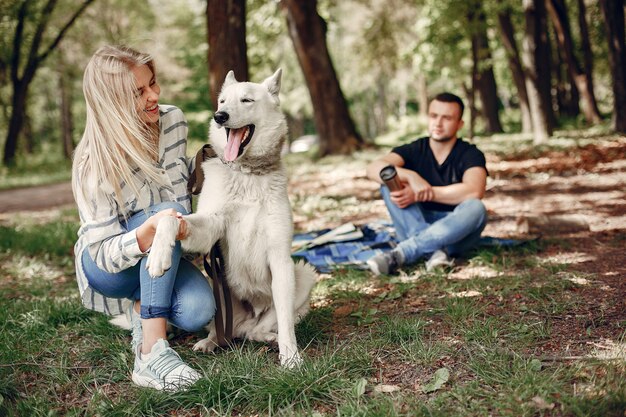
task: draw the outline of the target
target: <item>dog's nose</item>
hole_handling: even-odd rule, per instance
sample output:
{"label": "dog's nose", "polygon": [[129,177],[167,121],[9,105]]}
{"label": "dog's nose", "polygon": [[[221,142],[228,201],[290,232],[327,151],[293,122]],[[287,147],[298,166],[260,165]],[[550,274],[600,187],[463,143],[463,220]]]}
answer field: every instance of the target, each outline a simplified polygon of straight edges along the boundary
{"label": "dog's nose", "polygon": [[214,114],[214,119],[218,124],[222,124],[226,122],[229,118],[229,114],[227,112],[221,111],[219,111]]}

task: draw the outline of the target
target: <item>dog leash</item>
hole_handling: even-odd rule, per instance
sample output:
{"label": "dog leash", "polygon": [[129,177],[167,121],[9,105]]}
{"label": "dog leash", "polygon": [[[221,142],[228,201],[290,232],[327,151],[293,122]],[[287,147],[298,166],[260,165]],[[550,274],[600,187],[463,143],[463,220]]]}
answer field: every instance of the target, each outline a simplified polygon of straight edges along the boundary
{"label": "dog leash", "polygon": [[196,195],[200,193],[203,185],[204,179],[204,173],[201,166],[204,161],[212,158],[217,157],[217,155],[210,144],[205,144],[197,153],[195,159],[195,167],[188,180],[187,187],[189,193]]}
{"label": "dog leash", "polygon": [[[233,339],[232,334],[233,321],[232,304],[229,287],[225,278],[224,269],[225,263],[218,242],[212,248],[208,254],[203,257],[203,262],[205,270],[208,275],[213,281],[213,292],[216,305],[215,323],[218,345],[221,347],[226,347],[231,345]],[[201,166],[204,161],[217,156],[211,145],[206,144],[197,152],[195,162],[195,168],[188,181],[187,188],[190,193],[196,195],[201,192],[204,181],[204,174]],[[224,311],[221,309],[224,305]]]}
{"label": "dog leash", "polygon": [[[213,280],[213,292],[216,304],[215,325],[218,345],[223,348],[231,345],[233,339],[232,334],[233,321],[232,302],[228,285],[224,273],[224,261],[219,244],[217,242],[212,248],[208,256],[210,260],[208,263],[206,255],[203,260],[205,269],[207,273]],[[224,305],[224,311],[222,311],[222,305]]]}

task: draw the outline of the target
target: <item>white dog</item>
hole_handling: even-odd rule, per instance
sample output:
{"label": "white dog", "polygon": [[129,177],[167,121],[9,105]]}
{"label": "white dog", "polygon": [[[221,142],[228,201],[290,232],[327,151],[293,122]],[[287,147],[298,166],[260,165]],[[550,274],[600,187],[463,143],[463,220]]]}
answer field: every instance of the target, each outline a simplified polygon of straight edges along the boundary
{"label": "white dog", "polygon": [[[287,179],[281,160],[281,151],[287,131],[285,119],[279,108],[279,94],[282,71],[279,69],[262,83],[237,82],[232,70],[228,73],[218,100],[219,104],[210,128],[210,140],[218,157],[205,161],[202,166],[205,178],[196,213],[185,217],[190,235],[182,241],[183,250],[188,252],[207,253],[219,238],[226,266],[226,278],[231,290],[233,301],[233,336],[268,342],[278,341],[280,362],[284,366],[293,367],[301,362],[294,330],[295,323],[308,311],[310,292],[316,280],[316,275],[312,267],[303,263],[294,264],[290,255],[293,230],[291,209],[287,193]],[[178,221],[171,216],[160,220],[148,260],[149,272],[153,277],[161,276],[170,266],[171,253],[178,227]],[[216,346],[215,324],[211,323],[208,337],[195,345],[193,350],[212,351]],[[243,307],[248,303],[252,305],[253,311]]]}

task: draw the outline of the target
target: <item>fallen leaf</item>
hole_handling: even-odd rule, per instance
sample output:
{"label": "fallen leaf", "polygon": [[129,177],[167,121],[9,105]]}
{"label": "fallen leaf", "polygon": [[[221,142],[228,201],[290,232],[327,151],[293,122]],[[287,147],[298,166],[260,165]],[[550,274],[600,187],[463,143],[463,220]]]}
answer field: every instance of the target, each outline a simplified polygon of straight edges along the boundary
{"label": "fallen leaf", "polygon": [[389,393],[394,392],[400,390],[400,386],[392,385],[380,384],[375,387],[374,388],[374,392],[383,393]]}
{"label": "fallen leaf", "polygon": [[439,389],[448,381],[449,377],[449,372],[447,368],[439,368],[435,373],[433,378],[431,382],[426,385],[422,387],[422,391],[425,393],[433,392]]}

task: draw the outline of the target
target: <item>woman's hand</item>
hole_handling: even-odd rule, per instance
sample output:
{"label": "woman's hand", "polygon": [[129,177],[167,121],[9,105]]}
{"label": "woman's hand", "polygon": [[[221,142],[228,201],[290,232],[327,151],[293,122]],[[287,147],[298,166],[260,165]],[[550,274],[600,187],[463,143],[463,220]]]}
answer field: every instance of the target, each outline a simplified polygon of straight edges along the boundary
{"label": "woman's hand", "polygon": [[144,252],[148,250],[152,245],[158,224],[161,218],[168,216],[174,217],[178,219],[179,227],[176,239],[179,240],[186,238],[188,235],[188,229],[187,222],[183,219],[182,214],[173,209],[165,209],[151,216],[140,226],[136,230],[137,240],[141,251]]}

